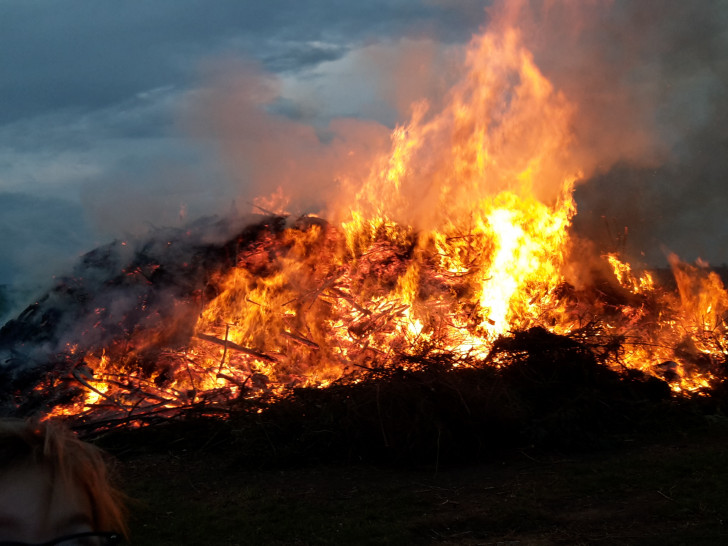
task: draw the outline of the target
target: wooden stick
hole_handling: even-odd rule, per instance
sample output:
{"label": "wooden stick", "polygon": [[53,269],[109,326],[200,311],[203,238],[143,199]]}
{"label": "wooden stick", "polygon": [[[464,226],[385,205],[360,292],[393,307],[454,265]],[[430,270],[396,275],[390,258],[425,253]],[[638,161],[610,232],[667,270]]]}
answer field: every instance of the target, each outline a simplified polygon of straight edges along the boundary
{"label": "wooden stick", "polygon": [[311,290],[304,294],[295,297],[282,304],[281,307],[284,307],[297,300],[310,298],[311,300],[310,308],[316,300],[325,290],[329,288],[344,274],[344,270],[334,274],[330,277],[319,287]]}
{"label": "wooden stick", "polygon": [[[112,385],[114,385],[126,391],[131,394],[140,394],[148,398],[153,398],[164,404],[169,404],[174,403],[172,399],[165,398],[154,393],[143,389],[141,386],[131,384],[129,378],[126,383],[106,377],[103,381]],[[138,378],[132,378],[140,383],[143,382]]]}
{"label": "wooden stick", "polygon": [[219,372],[216,375],[217,378],[225,379],[227,381],[241,388],[245,387],[250,376],[243,382],[241,382],[232,376]]}
{"label": "wooden stick", "polygon": [[278,361],[273,357],[265,354],[242,346],[230,341],[222,340],[214,336],[201,333],[197,333],[194,337],[232,349],[242,353],[247,354],[256,358],[274,363]]}
{"label": "wooden stick", "polygon": [[228,345],[229,340],[228,339],[230,327],[229,323],[228,325],[227,323],[226,328],[224,343],[224,347],[223,352],[218,370],[218,374],[222,371],[227,353]]}
{"label": "wooden stick", "polygon": [[367,316],[371,315],[371,311],[368,310],[357,304],[354,300],[352,296],[335,287],[331,287],[327,289],[336,296],[340,297],[344,299],[358,311]]}
{"label": "wooden stick", "polygon": [[99,390],[93,386],[83,378],[81,376],[75,368],[72,372],[73,377],[80,383],[88,389],[94,392],[115,406],[119,408],[123,408],[123,406],[115,399],[109,395]]}
{"label": "wooden stick", "polygon": [[248,203],[251,204],[256,208],[257,208],[263,212],[263,213],[273,216],[277,215],[275,213],[259,205],[252,203]]}
{"label": "wooden stick", "polygon": [[303,345],[310,347],[314,349],[319,349],[320,347],[318,344],[302,336],[284,330],[282,333],[287,337]]}

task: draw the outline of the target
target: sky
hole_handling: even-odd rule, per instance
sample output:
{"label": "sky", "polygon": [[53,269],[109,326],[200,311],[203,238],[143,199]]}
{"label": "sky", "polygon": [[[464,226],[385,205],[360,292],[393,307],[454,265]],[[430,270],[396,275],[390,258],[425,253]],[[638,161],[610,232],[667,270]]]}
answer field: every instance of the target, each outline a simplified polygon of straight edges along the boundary
{"label": "sky", "polygon": [[275,75],[281,88],[277,107],[286,115],[320,127],[336,116],[371,118],[394,127],[397,112],[365,87],[354,63],[377,63],[356,58],[374,47],[395,48],[402,41],[426,38],[439,45],[465,43],[484,21],[483,3],[402,0],[365,2],[274,0],[265,2],[229,0],[157,0],[150,2],[103,0],[0,0],[0,157],[0,285],[21,286],[42,283],[68,265],[78,255],[108,241],[155,227],[178,225],[195,217],[228,212],[240,194],[238,183],[220,163],[204,127],[189,119],[195,95],[219,81],[256,72]]}
{"label": "sky", "polygon": [[[309,163],[294,194],[300,213],[316,209],[326,190],[316,184],[332,161],[327,144],[341,142],[363,149],[380,146],[390,129],[407,118],[411,101],[441,95],[455,76],[451,71],[470,36],[488,26],[485,0],[306,0],[156,0],[152,2],[105,0],[0,0],[0,283],[15,300],[22,300],[63,272],[81,254],[114,239],[136,235],[158,227],[179,226],[198,217],[248,209],[254,196],[274,192],[275,178],[297,176],[297,161]],[[717,264],[728,261],[728,100],[728,2],[711,0],[691,4],[679,0],[616,0],[605,2],[523,0],[537,7],[527,35],[538,65],[561,92],[580,101],[585,124],[580,135],[594,147],[612,151],[577,189],[577,229],[606,247],[622,244],[628,227],[628,251],[650,263],[661,263],[667,248],[692,261],[699,257]],[[596,5],[586,23],[575,24],[567,7]],[[249,144],[243,151],[224,150],[221,141],[230,134]],[[250,105],[265,103],[265,116]],[[567,6],[539,11],[541,4]]]}

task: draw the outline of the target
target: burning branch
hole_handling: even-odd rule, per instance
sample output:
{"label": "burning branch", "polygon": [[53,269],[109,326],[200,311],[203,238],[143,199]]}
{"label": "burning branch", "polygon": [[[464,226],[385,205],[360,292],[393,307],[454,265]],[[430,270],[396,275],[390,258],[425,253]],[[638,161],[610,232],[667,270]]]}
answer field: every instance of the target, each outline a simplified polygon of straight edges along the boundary
{"label": "burning branch", "polygon": [[200,333],[196,333],[195,337],[221,346],[229,348],[247,355],[252,356],[258,359],[273,363],[278,362],[275,358],[266,354],[242,346],[231,341],[223,340],[211,335]]}
{"label": "burning branch", "polygon": [[320,346],[316,343],[300,335],[292,333],[284,330],[281,334],[295,341],[300,344],[316,350],[320,349]]}

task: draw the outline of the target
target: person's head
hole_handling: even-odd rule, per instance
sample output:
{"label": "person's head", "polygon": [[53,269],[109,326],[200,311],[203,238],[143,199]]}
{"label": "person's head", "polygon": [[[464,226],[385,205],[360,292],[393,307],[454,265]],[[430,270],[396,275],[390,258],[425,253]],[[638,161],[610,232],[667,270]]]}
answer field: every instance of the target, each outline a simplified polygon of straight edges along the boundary
{"label": "person's head", "polygon": [[[109,482],[105,460],[99,448],[78,439],[75,434],[60,424],[51,422],[38,423],[12,419],[0,419],[0,544],[57,544],[65,546],[94,546],[114,543],[112,538],[94,537],[92,533],[126,533],[122,496]],[[55,542],[58,538],[79,535],[65,542]]]}

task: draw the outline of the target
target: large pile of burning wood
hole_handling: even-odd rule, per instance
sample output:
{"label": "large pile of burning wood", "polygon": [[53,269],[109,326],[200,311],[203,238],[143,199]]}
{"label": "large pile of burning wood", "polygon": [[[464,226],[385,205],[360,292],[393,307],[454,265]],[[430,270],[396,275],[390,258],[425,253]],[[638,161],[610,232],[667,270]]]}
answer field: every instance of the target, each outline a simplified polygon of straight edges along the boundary
{"label": "large pile of burning wood", "polygon": [[[576,156],[570,154],[571,120],[578,111],[539,71],[514,26],[495,21],[487,33],[472,39],[462,77],[439,112],[430,112],[427,103],[416,104],[411,121],[393,131],[391,150],[374,162],[366,180],[341,180],[341,203],[331,203],[326,218],[272,214],[252,221],[201,222],[184,230],[157,232],[144,242],[114,243],[85,255],[74,272],[0,331],[3,383],[2,402],[5,413],[64,415],[78,422],[104,426],[164,419],[191,411],[223,414],[242,401],[276,401],[296,388],[359,384],[384,370],[414,371],[430,362],[447,363],[447,369],[506,369],[513,359],[502,339],[519,332],[547,332],[579,344],[615,373],[636,370],[665,382],[676,393],[704,393],[721,380],[726,357],[728,296],[718,275],[701,265],[691,266],[671,257],[675,288],[660,287],[648,272],[635,273],[617,254],[604,255],[596,268],[568,231],[576,210],[572,187],[583,175]],[[525,346],[512,345],[511,353],[521,353]],[[531,342],[530,351],[545,350]]]}
{"label": "large pile of burning wood", "polygon": [[[613,371],[641,370],[669,384],[675,392],[705,392],[723,377],[725,326],[707,306],[700,314],[690,314],[706,283],[720,283],[712,273],[676,264],[679,291],[642,286],[624,267],[588,287],[578,288],[564,280],[552,285],[531,281],[516,308],[529,311],[507,319],[510,330],[500,332],[472,283],[493,258],[482,250],[490,243],[484,236],[465,232],[443,239],[442,244],[464,244],[463,258],[471,267],[455,272],[442,263],[449,258],[436,243],[409,229],[382,225],[372,230],[366,246],[351,251],[343,231],[317,218],[305,217],[292,222],[281,216],[262,217],[227,240],[214,242],[232,223],[226,221],[200,223],[187,230],[159,233],[141,245],[117,242],[87,254],[68,278],[0,330],[5,413],[65,415],[76,423],[97,427],[156,421],[188,413],[223,416],[251,400],[261,407],[284,398],[296,388],[355,385],[397,370],[408,372],[437,369],[507,369],[525,353],[548,354],[556,338],[563,338],[570,362],[580,350]],[[535,332],[520,339],[517,332]]]}

